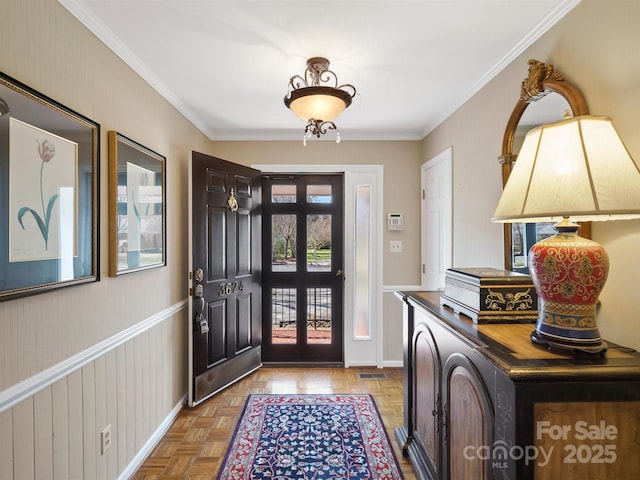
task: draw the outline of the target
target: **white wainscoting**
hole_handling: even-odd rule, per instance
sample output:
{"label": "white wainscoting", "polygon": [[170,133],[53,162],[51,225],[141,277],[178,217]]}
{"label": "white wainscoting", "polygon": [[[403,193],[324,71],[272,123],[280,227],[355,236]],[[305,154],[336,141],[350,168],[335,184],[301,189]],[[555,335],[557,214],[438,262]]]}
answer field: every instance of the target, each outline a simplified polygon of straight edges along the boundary
{"label": "white wainscoting", "polygon": [[384,342],[383,348],[384,356],[384,367],[391,368],[403,367],[403,304],[395,295],[395,291],[419,291],[422,289],[420,285],[383,285],[383,304],[384,330],[383,334]]}
{"label": "white wainscoting", "polygon": [[[181,408],[186,390],[186,301],[163,312],[63,363],[46,371],[49,379],[39,375],[0,393],[0,479],[106,479],[125,478],[133,472],[168,427]],[[111,424],[112,445],[105,453],[101,452],[101,431]]]}

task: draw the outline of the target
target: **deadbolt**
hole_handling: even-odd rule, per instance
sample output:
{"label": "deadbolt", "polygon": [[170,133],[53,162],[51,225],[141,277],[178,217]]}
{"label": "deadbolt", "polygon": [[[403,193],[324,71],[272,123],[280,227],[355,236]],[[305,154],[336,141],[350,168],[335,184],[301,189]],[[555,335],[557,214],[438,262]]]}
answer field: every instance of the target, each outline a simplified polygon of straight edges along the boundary
{"label": "deadbolt", "polygon": [[194,280],[198,282],[201,282],[203,279],[204,273],[202,269],[201,268],[197,268],[194,272]]}

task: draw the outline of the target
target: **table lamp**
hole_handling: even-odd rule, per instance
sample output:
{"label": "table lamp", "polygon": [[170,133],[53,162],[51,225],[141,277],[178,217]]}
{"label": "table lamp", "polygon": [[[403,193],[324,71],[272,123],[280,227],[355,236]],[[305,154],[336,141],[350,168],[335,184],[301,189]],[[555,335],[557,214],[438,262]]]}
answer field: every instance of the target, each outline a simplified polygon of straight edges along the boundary
{"label": "table lamp", "polygon": [[503,223],[526,222],[555,222],[556,235],[539,241],[530,250],[528,257],[529,271],[539,298],[538,318],[530,339],[535,343],[550,350],[570,351],[576,354],[594,354],[605,355],[607,346],[602,339],[596,324],[596,308],[599,295],[606,281],[609,269],[608,255],[598,243],[578,236],[579,225],[572,222],[629,219],[640,218],[640,171],[616,131],[610,118],[588,115],[572,117],[568,113],[562,121],[541,126],[530,131],[526,136],[491,221]]}

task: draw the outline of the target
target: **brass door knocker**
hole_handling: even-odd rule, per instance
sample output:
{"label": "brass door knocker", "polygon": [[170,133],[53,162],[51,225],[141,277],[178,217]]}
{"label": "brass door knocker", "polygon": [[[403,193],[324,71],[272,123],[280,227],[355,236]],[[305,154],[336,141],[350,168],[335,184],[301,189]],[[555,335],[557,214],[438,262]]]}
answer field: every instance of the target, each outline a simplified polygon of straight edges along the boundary
{"label": "brass door knocker", "polygon": [[228,207],[231,212],[236,212],[238,209],[238,204],[235,195],[235,189],[231,187],[230,194],[230,195],[227,201],[227,203]]}

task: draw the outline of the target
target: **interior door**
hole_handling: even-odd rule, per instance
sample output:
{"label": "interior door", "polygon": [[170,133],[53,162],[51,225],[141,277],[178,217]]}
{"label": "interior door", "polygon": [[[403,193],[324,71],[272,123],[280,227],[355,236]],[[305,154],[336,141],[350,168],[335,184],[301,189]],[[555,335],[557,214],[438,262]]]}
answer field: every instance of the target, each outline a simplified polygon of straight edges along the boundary
{"label": "interior door", "polygon": [[421,249],[422,264],[421,283],[424,290],[444,290],[445,270],[452,267],[452,149],[449,148],[421,166],[421,184],[422,190],[421,213],[422,236]]}
{"label": "interior door", "polygon": [[297,363],[344,364],[343,300],[344,292],[343,257],[343,213],[344,179],[342,174],[310,174],[306,175],[265,175],[263,179],[263,293],[263,361],[273,363]]}
{"label": "interior door", "polygon": [[193,151],[190,166],[189,216],[190,246],[189,258],[190,276],[189,337],[189,406],[195,405],[261,366],[261,223],[260,208],[261,198],[260,171]]}

